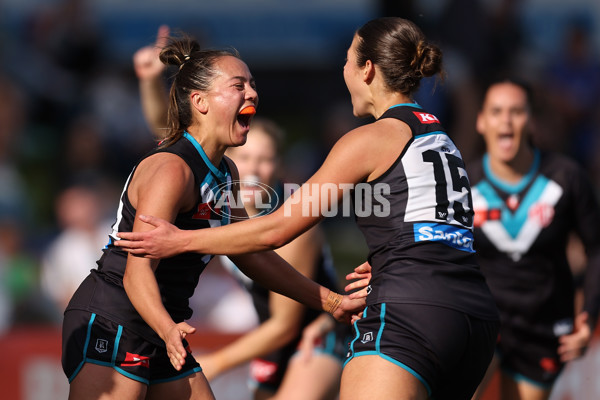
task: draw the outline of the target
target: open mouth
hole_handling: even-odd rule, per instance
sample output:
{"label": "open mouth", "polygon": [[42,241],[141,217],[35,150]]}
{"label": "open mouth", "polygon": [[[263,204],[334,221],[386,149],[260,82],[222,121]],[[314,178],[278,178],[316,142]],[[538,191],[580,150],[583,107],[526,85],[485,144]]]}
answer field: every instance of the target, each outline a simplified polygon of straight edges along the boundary
{"label": "open mouth", "polygon": [[509,149],[513,146],[515,137],[514,134],[510,133],[503,133],[498,135],[498,143],[500,147],[505,149]]}
{"label": "open mouth", "polygon": [[249,126],[252,119],[252,118],[256,112],[256,110],[255,106],[251,105],[244,107],[240,112],[237,117],[238,121],[243,127],[247,127]]}

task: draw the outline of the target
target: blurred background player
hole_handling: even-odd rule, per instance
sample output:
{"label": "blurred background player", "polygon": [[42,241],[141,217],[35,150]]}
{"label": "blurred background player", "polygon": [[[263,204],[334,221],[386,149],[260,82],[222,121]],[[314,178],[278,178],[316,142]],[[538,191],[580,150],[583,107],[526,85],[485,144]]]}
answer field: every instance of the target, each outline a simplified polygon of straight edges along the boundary
{"label": "blurred background player", "polygon": [[[533,121],[530,89],[525,84],[516,80],[505,79],[493,82],[487,88],[477,119],[477,130],[483,137],[487,151],[481,160],[470,165],[469,175],[473,189],[475,247],[480,265],[500,310],[502,323],[495,357],[488,373],[488,379],[499,366],[501,373],[502,399],[540,400],[549,398],[554,383],[566,363],[582,355],[591,339],[597,318],[600,295],[600,212],[592,185],[581,167],[575,162],[559,154],[544,152],[532,145]],[[567,258],[567,247],[570,235],[575,230],[586,250],[588,262],[584,288],[583,309],[575,310],[574,280]],[[484,382],[478,393],[483,393]]]}

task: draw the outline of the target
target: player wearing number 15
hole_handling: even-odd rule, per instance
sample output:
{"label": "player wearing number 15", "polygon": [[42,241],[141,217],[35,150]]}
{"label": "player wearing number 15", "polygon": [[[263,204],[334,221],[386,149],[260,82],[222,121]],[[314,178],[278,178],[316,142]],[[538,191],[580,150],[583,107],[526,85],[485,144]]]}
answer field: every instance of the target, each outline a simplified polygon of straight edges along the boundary
{"label": "player wearing number 15", "polygon": [[281,246],[319,222],[324,216],[303,214],[303,196],[314,198],[316,193],[306,193],[315,185],[335,185],[340,191],[320,191],[318,201],[328,206],[341,200],[344,185],[369,184],[387,184],[391,190],[385,195],[391,210],[385,217],[372,214],[355,217],[367,241],[372,275],[367,297],[367,307],[354,326],[355,335],[342,375],[340,400],[373,398],[450,399],[470,399],[491,360],[499,323],[494,301],[475,260],[472,244],[472,225],[473,213],[469,183],[460,154],[436,117],[413,102],[412,96],[423,77],[442,73],[442,54],[438,47],[428,42],[416,25],[402,18],[381,18],[369,22],[357,30],[347,53],[344,78],[351,96],[354,115],[358,117],[374,117],[375,121],[346,133],[335,145],[319,170],[287,200],[289,207],[283,207],[269,215],[223,227],[199,231],[182,231],[158,218],[144,217],[145,221],[157,226],[153,231],[119,234],[124,240],[116,242],[135,254],[160,257],[183,251],[229,254],[252,252]]}

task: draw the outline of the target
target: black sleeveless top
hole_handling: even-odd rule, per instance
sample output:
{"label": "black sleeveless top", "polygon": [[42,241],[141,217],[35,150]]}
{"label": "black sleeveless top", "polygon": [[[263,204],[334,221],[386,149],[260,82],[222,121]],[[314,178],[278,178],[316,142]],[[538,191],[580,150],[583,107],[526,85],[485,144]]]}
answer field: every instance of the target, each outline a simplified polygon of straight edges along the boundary
{"label": "black sleeveless top", "polygon": [[[93,312],[124,326],[157,345],[164,346],[163,341],[144,321],[132,305],[123,287],[123,277],[126,265],[127,253],[111,243],[118,238],[118,232],[132,231],[136,211],[129,201],[127,191],[134,168],[125,185],[118,208],[117,219],[109,236],[109,243],[103,250],[103,254],[98,262],[98,269],[92,271],[71,299],[67,309],[80,309]],[[171,146],[154,150],[143,158],[163,151],[175,154],[183,159],[192,170],[199,194],[198,202],[191,210],[178,214],[174,223],[179,229],[200,229],[223,225],[229,222],[228,211],[218,207],[219,196],[231,189],[231,177],[224,159],[219,168],[214,167],[197,141],[191,135],[187,134]],[[193,294],[200,275],[213,256],[194,253],[185,253],[161,260],[155,272],[163,304],[175,322],[181,322],[191,317],[192,311],[189,305],[189,299]]]}
{"label": "black sleeveless top", "polygon": [[[375,180],[357,185],[354,192],[355,207],[355,216],[358,226],[364,234],[369,250],[368,259],[373,269],[367,304],[387,302],[432,305],[450,308],[484,319],[498,319],[498,314],[494,302],[474,255],[472,226],[473,222],[473,211],[470,185],[460,153],[436,117],[415,104],[400,104],[387,110],[380,118],[394,118],[407,123],[412,132],[412,138],[403,149],[398,149],[399,157],[389,169]],[[371,212],[364,208],[365,203],[372,206]]]}

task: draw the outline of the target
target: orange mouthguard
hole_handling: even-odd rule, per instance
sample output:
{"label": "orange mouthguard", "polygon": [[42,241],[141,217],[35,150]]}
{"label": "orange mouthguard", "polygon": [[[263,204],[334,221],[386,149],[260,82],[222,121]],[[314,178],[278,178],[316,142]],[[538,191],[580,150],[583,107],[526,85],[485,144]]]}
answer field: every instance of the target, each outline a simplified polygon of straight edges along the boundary
{"label": "orange mouthguard", "polygon": [[241,110],[240,115],[254,115],[256,112],[256,108],[253,106],[249,106]]}

